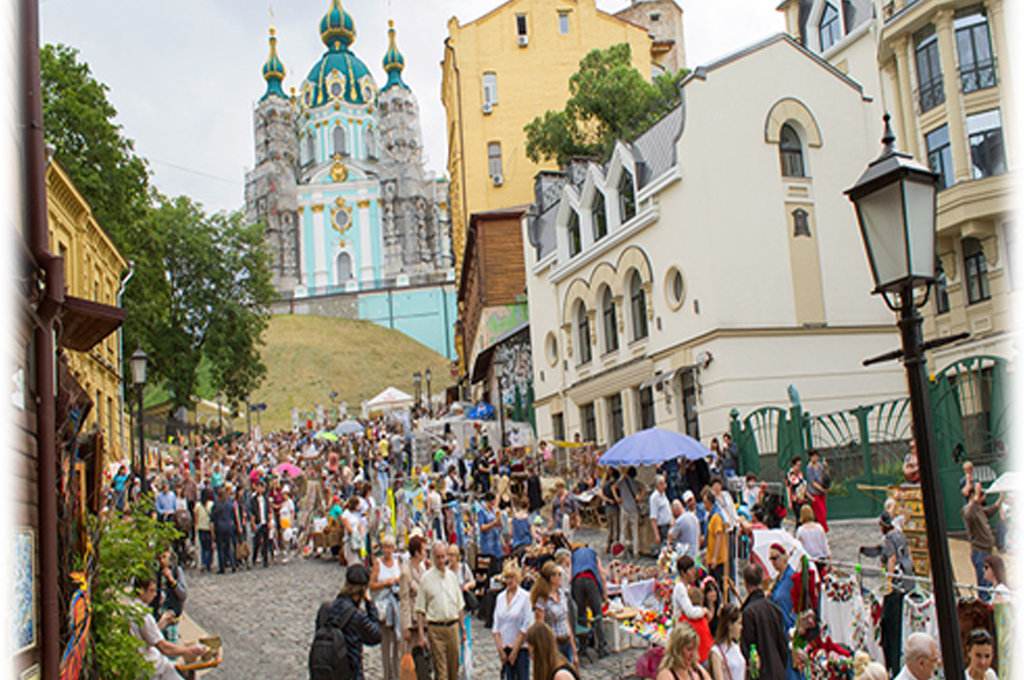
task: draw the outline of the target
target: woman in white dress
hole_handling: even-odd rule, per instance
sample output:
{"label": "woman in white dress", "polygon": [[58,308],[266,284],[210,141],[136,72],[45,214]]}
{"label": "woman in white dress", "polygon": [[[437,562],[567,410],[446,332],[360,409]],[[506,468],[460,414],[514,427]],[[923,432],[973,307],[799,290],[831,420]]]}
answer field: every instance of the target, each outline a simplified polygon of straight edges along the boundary
{"label": "woman in white dress", "polygon": [[385,535],[381,541],[382,556],[374,561],[369,584],[371,595],[376,603],[380,618],[381,632],[382,680],[398,680],[400,673],[401,647],[398,630],[400,626],[400,612],[399,585],[401,573],[401,561],[395,554],[395,539],[390,535]]}

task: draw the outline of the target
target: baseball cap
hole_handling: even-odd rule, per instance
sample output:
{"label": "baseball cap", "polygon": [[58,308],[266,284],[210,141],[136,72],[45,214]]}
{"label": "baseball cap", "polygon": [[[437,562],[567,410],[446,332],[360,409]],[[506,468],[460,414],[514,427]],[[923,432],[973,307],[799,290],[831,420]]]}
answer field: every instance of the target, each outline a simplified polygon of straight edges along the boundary
{"label": "baseball cap", "polygon": [[893,527],[893,521],[891,515],[887,512],[883,512],[879,518],[879,523],[884,527],[889,528]]}
{"label": "baseball cap", "polygon": [[690,490],[686,490],[683,495],[682,498],[683,502],[687,502],[691,499],[695,498],[693,492]]}

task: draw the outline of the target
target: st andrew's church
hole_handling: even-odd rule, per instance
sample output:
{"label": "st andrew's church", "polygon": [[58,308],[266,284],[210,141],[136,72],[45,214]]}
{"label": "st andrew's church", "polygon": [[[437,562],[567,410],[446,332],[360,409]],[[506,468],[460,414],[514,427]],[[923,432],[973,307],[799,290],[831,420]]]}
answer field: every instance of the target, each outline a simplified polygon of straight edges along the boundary
{"label": "st andrew's church", "polygon": [[394,24],[389,25],[389,47],[382,60],[386,81],[381,89],[370,70],[351,49],[357,34],[354,20],[338,0],[332,0],[318,27],[326,50],[299,86],[287,95],[282,86],[287,71],[277,53],[275,30],[270,28],[269,56],[262,69],[267,88],[254,109],[255,168],[245,176],[246,221],[264,223],[272,260],[273,282],[282,298],[273,311],[364,319],[399,330],[448,358],[454,359],[454,325],[458,312],[445,181],[426,174],[422,158],[422,136],[417,99],[402,77],[405,60],[398,48]]}

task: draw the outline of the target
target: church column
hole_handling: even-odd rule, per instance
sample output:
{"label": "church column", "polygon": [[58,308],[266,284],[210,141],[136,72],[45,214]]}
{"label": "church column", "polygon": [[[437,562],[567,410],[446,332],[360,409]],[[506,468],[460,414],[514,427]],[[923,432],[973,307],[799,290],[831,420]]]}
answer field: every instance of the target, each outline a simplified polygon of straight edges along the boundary
{"label": "church column", "polygon": [[370,203],[369,199],[360,199],[357,204],[359,218],[360,240],[360,280],[363,282],[372,282],[374,279],[374,270],[373,253],[371,237],[371,224],[369,207]]}
{"label": "church column", "polygon": [[313,240],[314,244],[313,279],[315,287],[319,288],[329,285],[328,274],[325,261],[326,255],[324,212],[324,205],[312,205]]}

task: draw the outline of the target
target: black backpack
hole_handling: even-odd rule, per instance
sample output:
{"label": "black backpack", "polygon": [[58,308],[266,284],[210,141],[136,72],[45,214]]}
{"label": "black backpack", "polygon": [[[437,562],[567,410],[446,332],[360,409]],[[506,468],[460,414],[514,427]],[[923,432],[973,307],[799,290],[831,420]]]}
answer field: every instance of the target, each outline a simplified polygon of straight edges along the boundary
{"label": "black backpack", "polygon": [[309,655],[309,680],[349,680],[353,674],[343,629],[357,610],[353,607],[343,613],[338,627],[330,626],[329,621],[331,602],[324,602],[319,608],[316,619],[316,629]]}

